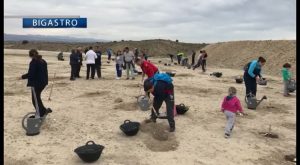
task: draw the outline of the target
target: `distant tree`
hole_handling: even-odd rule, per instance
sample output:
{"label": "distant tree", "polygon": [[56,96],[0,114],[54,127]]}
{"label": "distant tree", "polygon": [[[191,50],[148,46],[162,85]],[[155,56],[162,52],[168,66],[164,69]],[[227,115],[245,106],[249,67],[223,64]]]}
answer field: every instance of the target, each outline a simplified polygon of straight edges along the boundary
{"label": "distant tree", "polygon": [[176,40],[177,43],[180,41]]}
{"label": "distant tree", "polygon": [[124,42],[124,40],[121,40],[121,42]]}
{"label": "distant tree", "polygon": [[23,39],[22,44],[28,44],[30,42],[28,40],[24,40]]}
{"label": "distant tree", "polygon": [[117,43],[117,41],[113,41],[113,43]]}

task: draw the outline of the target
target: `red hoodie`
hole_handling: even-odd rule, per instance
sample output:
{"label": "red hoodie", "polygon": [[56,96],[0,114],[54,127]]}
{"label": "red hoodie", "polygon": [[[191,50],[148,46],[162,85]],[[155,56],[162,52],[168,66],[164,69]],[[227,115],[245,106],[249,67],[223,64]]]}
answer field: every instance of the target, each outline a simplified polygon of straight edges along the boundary
{"label": "red hoodie", "polygon": [[149,78],[153,77],[154,75],[158,70],[158,68],[156,66],[149,62],[145,60],[144,59],[141,65],[141,68],[142,70],[148,77]]}
{"label": "red hoodie", "polygon": [[237,111],[243,112],[243,110],[240,103],[239,99],[235,96],[231,97],[231,98],[227,96],[225,96],[223,100],[222,106],[221,107],[223,112],[225,110],[230,111],[234,113],[239,112]]}

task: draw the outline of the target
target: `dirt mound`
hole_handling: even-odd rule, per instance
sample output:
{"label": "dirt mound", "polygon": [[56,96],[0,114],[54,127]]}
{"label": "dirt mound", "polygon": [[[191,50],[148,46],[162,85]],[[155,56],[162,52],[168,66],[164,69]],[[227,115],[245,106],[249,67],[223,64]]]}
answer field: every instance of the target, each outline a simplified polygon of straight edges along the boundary
{"label": "dirt mound", "polygon": [[291,63],[292,67],[292,72],[296,73],[296,40],[282,40],[274,41],[269,40],[265,41],[240,41],[226,42],[211,44],[203,48],[208,54],[207,66],[213,65],[217,65],[216,66],[229,68],[236,69],[242,69],[244,65],[248,62],[261,56],[265,57],[267,61],[266,65],[264,66],[263,73],[273,75],[277,75],[277,76],[281,74],[280,70],[283,64],[287,62]]}

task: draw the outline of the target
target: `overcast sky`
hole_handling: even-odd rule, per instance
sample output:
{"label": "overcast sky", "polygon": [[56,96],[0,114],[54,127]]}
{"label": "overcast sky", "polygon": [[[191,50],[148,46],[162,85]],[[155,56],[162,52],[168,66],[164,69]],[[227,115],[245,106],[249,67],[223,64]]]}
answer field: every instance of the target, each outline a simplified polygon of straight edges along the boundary
{"label": "overcast sky", "polygon": [[4,15],[79,15],[82,17],[86,17],[88,21],[86,29],[22,29],[22,19],[5,19],[4,32],[11,34],[29,34],[52,35],[65,35],[77,37],[105,39],[106,40],[125,40],[162,39],[167,39],[198,43],[206,42],[210,43],[214,42],[240,40],[267,40],[290,39],[296,39],[296,0],[25,0],[4,0]]}

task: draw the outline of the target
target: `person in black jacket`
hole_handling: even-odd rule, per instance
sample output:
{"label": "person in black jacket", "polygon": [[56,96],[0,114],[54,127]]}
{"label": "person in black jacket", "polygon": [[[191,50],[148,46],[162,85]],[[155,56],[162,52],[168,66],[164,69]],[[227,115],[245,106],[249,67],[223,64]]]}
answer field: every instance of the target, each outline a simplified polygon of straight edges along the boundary
{"label": "person in black jacket", "polygon": [[80,67],[80,58],[78,53],[76,53],[76,50],[72,49],[70,57],[71,73],[71,75],[70,80],[72,81],[76,79],[77,75],[78,68]]}
{"label": "person in black jacket", "polygon": [[80,76],[80,72],[82,64],[83,59],[82,52],[82,48],[80,47],[77,48],[77,53],[79,57],[80,62],[79,63],[79,67],[78,65],[77,70],[76,77],[78,78],[82,78]]}
{"label": "person in black jacket", "polygon": [[192,61],[191,65],[194,65],[195,63],[195,57],[196,53],[193,49],[192,51]]}
{"label": "person in black jacket", "polygon": [[[164,81],[158,80],[157,81],[155,85],[151,82],[151,78],[144,81],[144,90],[148,95],[149,96],[149,93],[153,93],[151,94],[154,95],[153,107],[157,114],[159,115],[159,110],[163,102],[167,103],[166,104],[167,112],[167,117],[169,124],[170,128],[170,132],[174,132],[175,131],[175,127],[174,112],[173,113],[174,107],[174,87],[172,83],[170,84]],[[154,122],[156,122],[156,118],[153,109],[152,112],[150,120]]]}
{"label": "person in black jacket", "polygon": [[41,93],[43,90],[48,84],[48,75],[47,64],[45,60],[43,60],[41,55],[39,55],[37,50],[33,49],[32,48],[29,52],[29,57],[32,58],[32,59],[29,65],[29,69],[27,74],[22,75],[21,79],[28,79],[27,87],[31,87],[32,95],[32,103],[36,110],[38,116],[42,117],[48,113],[50,113],[53,111],[49,108],[45,108],[42,102],[41,97]]}
{"label": "person in black jacket", "polygon": [[101,78],[101,57],[102,53],[100,48],[98,47],[100,46],[96,46],[96,48],[95,52],[97,56],[97,59],[95,59],[95,71],[97,74],[98,78]]}

